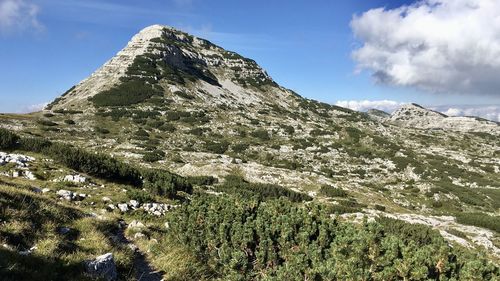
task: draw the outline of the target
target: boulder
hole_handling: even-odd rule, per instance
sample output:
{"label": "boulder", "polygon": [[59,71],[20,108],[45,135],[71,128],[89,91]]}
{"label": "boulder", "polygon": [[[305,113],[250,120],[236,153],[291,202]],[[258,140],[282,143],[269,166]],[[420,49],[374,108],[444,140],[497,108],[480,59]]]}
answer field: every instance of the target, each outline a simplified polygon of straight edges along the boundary
{"label": "boulder", "polygon": [[120,211],[124,213],[129,211],[128,205],[125,203],[121,203],[123,204],[119,204],[117,205],[120,210]]}
{"label": "boulder", "polygon": [[57,195],[62,198],[66,200],[70,201],[72,200],[74,196],[73,192],[66,190],[60,190],[56,192]]}
{"label": "boulder", "polygon": [[97,257],[93,260],[87,261],[85,263],[85,269],[87,274],[92,278],[102,278],[109,281],[117,280],[117,274],[116,265],[114,261],[112,253],[108,253]]}
{"label": "boulder", "polygon": [[47,188],[43,188],[41,191],[42,193],[46,193],[51,192],[51,189]]}
{"label": "boulder", "polygon": [[128,226],[128,228],[133,228],[131,229],[135,228],[137,229],[144,228],[145,226],[142,222],[135,220],[133,220]]}
{"label": "boulder", "polygon": [[140,204],[138,201],[134,200],[130,200],[129,203],[130,206],[134,209],[135,209],[139,208]]}

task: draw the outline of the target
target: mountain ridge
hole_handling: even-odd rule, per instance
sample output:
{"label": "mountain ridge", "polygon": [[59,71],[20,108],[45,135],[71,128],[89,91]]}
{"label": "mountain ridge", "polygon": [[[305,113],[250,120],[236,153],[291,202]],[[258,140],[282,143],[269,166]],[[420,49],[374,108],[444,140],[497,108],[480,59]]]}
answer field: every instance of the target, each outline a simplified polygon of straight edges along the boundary
{"label": "mountain ridge", "polygon": [[[495,132],[466,130],[419,128],[419,120],[447,120],[451,118],[415,105],[409,105],[393,116],[400,116],[393,122],[388,116],[375,121],[367,114],[304,98],[276,84],[256,62],[179,31],[155,25],[135,38],[124,54],[113,58],[90,77],[77,85],[43,111],[27,115],[0,115],[0,126],[12,129],[24,138],[42,137],[55,143],[64,143],[89,151],[88,156],[98,152],[142,169],[167,170],[186,178],[193,177],[202,183],[196,188],[197,193],[223,197],[241,194],[252,198],[255,192],[283,194],[312,200],[303,206],[322,204],[342,214],[335,218],[358,223],[361,217],[373,219],[388,217],[425,224],[441,232],[447,241],[469,247],[486,247],[490,256],[498,258],[500,251],[494,225],[469,219],[498,213],[500,170],[500,144]],[[58,180],[57,167],[44,168],[42,162],[36,184],[53,184],[42,179]],[[465,221],[476,226],[469,228],[461,224]],[[456,233],[455,229],[467,229],[466,233]],[[107,209],[106,205],[99,202],[98,206]]]}

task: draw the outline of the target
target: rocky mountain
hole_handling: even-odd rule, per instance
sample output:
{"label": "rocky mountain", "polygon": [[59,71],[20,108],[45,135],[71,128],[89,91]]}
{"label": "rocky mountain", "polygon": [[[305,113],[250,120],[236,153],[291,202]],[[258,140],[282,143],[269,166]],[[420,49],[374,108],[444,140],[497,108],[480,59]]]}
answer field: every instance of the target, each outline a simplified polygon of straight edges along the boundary
{"label": "rocky mountain", "polygon": [[485,132],[497,135],[500,133],[500,125],[496,122],[491,121],[476,117],[451,117],[435,111],[424,108],[422,106],[415,104],[408,104],[395,111],[388,118],[391,122],[405,126],[423,129],[437,129],[458,131],[465,132]]}
{"label": "rocky mountain", "polygon": [[[184,96],[197,97],[214,105],[225,104],[234,106],[245,105],[262,105],[267,102],[276,103],[286,105],[293,97],[292,93],[278,86],[263,69],[258,66],[254,61],[223,49],[206,40],[198,38],[166,26],[154,25],[142,30],[130,40],[127,46],[88,78],[84,80],[66,93],[48,107],[52,109],[62,109],[87,108],[93,104],[116,106],[112,101],[100,102],[105,95],[113,96],[113,90],[125,89],[129,91],[139,91],[141,99],[134,99],[133,103],[139,103],[151,97],[154,91],[169,93],[177,93],[182,92]],[[262,95],[262,88],[269,94]],[[138,81],[142,83],[138,86],[133,83]],[[118,99],[124,99],[116,93]]]}
{"label": "rocky mountain", "polygon": [[[373,110],[366,114],[308,99],[277,84],[255,61],[226,50],[205,40],[166,26],[155,25],[143,29],[115,56],[89,77],[70,89],[40,112],[27,115],[0,115],[0,126],[12,132],[0,132],[0,149],[13,150],[8,159],[20,154],[32,157],[27,166],[0,164],[0,192],[20,201],[32,187],[43,187],[54,191],[30,197],[32,201],[61,200],[59,194],[69,194],[69,206],[94,214],[97,220],[120,219],[132,224],[131,220],[144,220],[140,230],[125,229],[125,235],[134,245],[158,268],[195,279],[238,277],[243,280],[257,280],[261,274],[272,276],[299,276],[303,279],[321,279],[306,269],[292,273],[287,270],[317,263],[310,261],[288,267],[296,253],[316,261],[327,262],[306,249],[335,246],[314,252],[335,252],[335,260],[341,259],[333,249],[358,243],[384,241],[376,247],[393,247],[379,252],[390,253],[399,247],[407,255],[412,255],[410,268],[425,268],[430,275],[419,272],[376,275],[382,279],[438,277],[437,267],[451,277],[482,269],[484,279],[493,279],[500,254],[499,220],[500,184],[500,143],[497,123],[466,117],[449,117],[413,104],[407,105],[392,114]],[[124,233],[105,227],[90,231],[81,216],[73,226],[89,240],[89,233],[113,234],[123,241]],[[375,263],[359,259],[373,254],[361,254],[346,248],[358,265]],[[322,268],[333,266],[341,273],[355,272],[354,267],[335,267],[341,263],[329,261]],[[117,250],[118,264],[131,266],[121,245]],[[379,264],[395,258],[379,254],[372,257]],[[270,261],[275,253],[261,252],[275,245],[280,257]],[[420,257],[430,255],[433,261],[422,266]],[[268,238],[241,242],[253,235]],[[97,245],[86,250],[82,256],[94,253]],[[211,260],[209,264],[197,260],[201,255]],[[25,190],[14,194],[13,186]],[[232,224],[235,217],[241,218],[241,223]],[[8,208],[21,214],[14,204]],[[330,233],[344,233],[335,239]],[[76,177],[85,181],[65,181]],[[211,235],[215,228],[221,233]],[[3,238],[0,223],[0,243]],[[54,218],[45,218],[55,224]],[[332,219],[342,223],[331,224]]]}
{"label": "rocky mountain", "polygon": [[377,121],[382,121],[390,117],[390,114],[384,111],[376,109],[370,109],[366,112],[369,117]]}

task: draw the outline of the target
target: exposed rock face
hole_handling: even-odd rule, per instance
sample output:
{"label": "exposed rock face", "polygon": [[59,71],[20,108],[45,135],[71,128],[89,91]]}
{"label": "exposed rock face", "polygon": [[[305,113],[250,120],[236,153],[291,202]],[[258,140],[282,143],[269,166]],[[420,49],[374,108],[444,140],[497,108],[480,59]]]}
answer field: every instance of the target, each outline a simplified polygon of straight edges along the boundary
{"label": "exposed rock face", "polygon": [[113,253],[108,253],[103,255],[96,257],[96,259],[89,261],[85,262],[85,267],[87,274],[93,278],[102,278],[108,281],[117,280],[117,272],[115,263],[113,257]]}
{"label": "exposed rock face", "polygon": [[[275,97],[274,102],[284,102],[286,97],[292,96],[291,92],[278,86],[265,71],[252,60],[242,57],[235,53],[227,51],[207,41],[166,26],[158,25],[153,25],[142,30],[130,40],[126,47],[89,77],[81,82],[58,99],[47,108],[54,109],[81,109],[85,111],[91,107],[88,99],[103,91],[108,90],[122,83],[124,78],[141,79],[148,78],[154,81],[159,81],[165,91],[170,92],[182,91],[201,98],[205,100],[210,99],[214,104],[235,103],[246,105],[271,101]],[[168,71],[160,70],[160,76],[143,73],[130,74],[130,68],[137,57],[143,60],[155,60],[162,65],[174,70],[173,73],[182,72],[183,77],[190,77],[190,85],[162,83],[172,81],[171,76],[165,80],[161,75],[173,74]],[[253,88],[267,87],[268,94]]]}
{"label": "exposed rock face", "polygon": [[368,116],[372,119],[378,121],[383,121],[391,116],[390,115],[390,114],[384,111],[376,109],[371,109],[367,111]]}
{"label": "exposed rock face", "polygon": [[68,103],[76,104],[80,102],[86,102],[86,99],[102,91],[110,88],[121,81],[118,80],[125,75],[127,69],[138,55],[142,55],[146,52],[148,47],[154,44],[150,39],[160,37],[162,32],[163,27],[158,25],[154,25],[144,29],[133,37],[124,49],[119,52],[111,59],[89,77],[81,82],[77,85],[63,97],[60,103],[62,107],[68,106]]}
{"label": "exposed rock face", "polygon": [[32,162],[36,159],[32,157],[19,154],[11,154],[3,152],[0,152],[0,166],[4,165],[8,163],[15,163],[18,168],[24,168],[28,166],[28,162]]}
{"label": "exposed rock face", "polygon": [[474,117],[451,117],[435,111],[427,109],[416,104],[409,104],[402,107],[391,114],[388,120],[394,123],[410,127],[425,129],[439,129],[466,132],[472,131],[479,132],[485,132],[495,134],[500,134],[500,125],[495,122]]}
{"label": "exposed rock face", "polygon": [[66,175],[63,179],[63,181],[78,183],[85,183],[86,181],[86,177],[79,175]]}

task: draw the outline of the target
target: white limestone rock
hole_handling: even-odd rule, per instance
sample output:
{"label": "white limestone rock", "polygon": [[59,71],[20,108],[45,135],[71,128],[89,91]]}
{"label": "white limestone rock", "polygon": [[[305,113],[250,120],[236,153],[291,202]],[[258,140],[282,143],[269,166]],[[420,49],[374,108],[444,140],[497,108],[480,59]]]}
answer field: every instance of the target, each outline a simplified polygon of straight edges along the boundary
{"label": "white limestone rock", "polygon": [[102,278],[108,281],[112,281],[117,280],[117,274],[116,265],[114,261],[113,254],[111,253],[107,253],[97,257],[93,260],[87,261],[85,263],[85,269],[87,274],[92,278]]}

